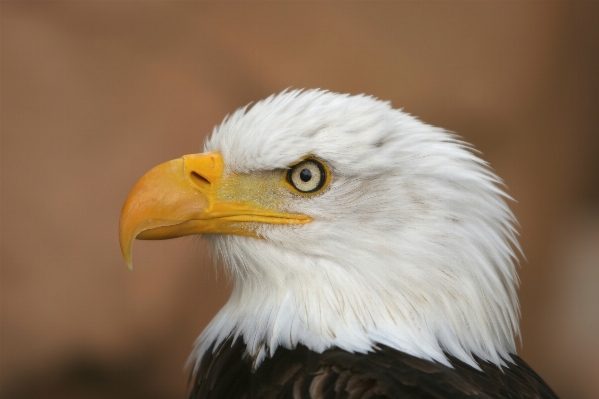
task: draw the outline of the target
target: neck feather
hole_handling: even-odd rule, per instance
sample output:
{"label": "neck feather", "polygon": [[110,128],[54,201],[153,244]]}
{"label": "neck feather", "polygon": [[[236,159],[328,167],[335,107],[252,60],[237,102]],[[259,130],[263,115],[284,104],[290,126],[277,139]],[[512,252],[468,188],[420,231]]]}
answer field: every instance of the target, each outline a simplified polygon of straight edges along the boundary
{"label": "neck feather", "polygon": [[[306,269],[296,268],[292,278],[265,273],[260,279],[250,278],[238,272],[233,273],[234,290],[230,299],[200,336],[190,360],[194,358],[199,362],[212,343],[216,347],[231,335],[244,341],[257,367],[266,356],[272,356],[279,346],[291,349],[300,343],[319,353],[331,347],[337,347],[350,352],[365,353],[376,349],[379,343],[421,358],[449,365],[446,354],[451,355],[477,368],[475,356],[501,366],[516,351],[508,315],[476,290],[465,288],[467,295],[456,292],[448,294],[430,292],[417,286],[413,293],[397,281],[376,279],[371,276],[358,276],[347,272],[345,268],[332,264],[323,264],[330,261],[321,259],[319,266]],[[246,270],[260,267],[251,264],[252,258],[245,257],[246,265],[231,265],[233,270]],[[251,252],[264,254],[271,259],[268,248],[254,248],[259,240],[253,240]]]}

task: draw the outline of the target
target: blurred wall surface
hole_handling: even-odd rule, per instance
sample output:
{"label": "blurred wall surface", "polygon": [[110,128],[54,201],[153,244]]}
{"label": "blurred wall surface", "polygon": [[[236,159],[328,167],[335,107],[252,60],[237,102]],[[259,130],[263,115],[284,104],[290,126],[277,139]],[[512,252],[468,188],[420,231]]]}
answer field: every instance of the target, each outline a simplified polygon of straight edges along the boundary
{"label": "blurred wall surface", "polygon": [[0,91],[1,165],[0,394],[4,398],[172,398],[185,396],[188,371],[182,370],[196,336],[226,300],[231,288],[212,266],[201,238],[135,243],[135,270],[129,273],[119,253],[117,230],[120,208],[130,188],[143,173],[158,163],[201,150],[204,138],[228,112],[287,88],[321,87],[337,92],[366,93],[384,99],[429,123],[454,131],[476,146],[506,183],[521,225],[521,243],[527,258],[521,262],[522,347],[519,353],[565,398],[596,398],[599,391],[599,23],[599,4],[570,2],[306,3],[68,1],[46,2],[0,2]]}

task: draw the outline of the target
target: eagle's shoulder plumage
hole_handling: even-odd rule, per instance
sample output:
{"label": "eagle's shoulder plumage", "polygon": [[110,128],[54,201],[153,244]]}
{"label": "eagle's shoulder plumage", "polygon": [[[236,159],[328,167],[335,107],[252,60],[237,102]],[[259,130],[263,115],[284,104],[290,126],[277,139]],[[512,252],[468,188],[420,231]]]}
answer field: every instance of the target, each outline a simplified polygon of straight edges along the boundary
{"label": "eagle's shoulder plumage", "polygon": [[320,353],[314,352],[302,344],[293,349],[279,348],[272,358],[265,359],[255,371],[252,358],[247,356],[244,341],[231,336],[218,347],[214,348],[205,355],[192,382],[191,399],[227,398],[232,399],[292,399],[364,399],[368,398],[455,399],[505,399],[558,399],[543,380],[518,356],[512,356],[512,361],[502,368],[479,359],[480,371],[449,355],[451,366],[425,360],[382,345],[371,353],[365,354],[350,353],[338,348],[332,348]]}

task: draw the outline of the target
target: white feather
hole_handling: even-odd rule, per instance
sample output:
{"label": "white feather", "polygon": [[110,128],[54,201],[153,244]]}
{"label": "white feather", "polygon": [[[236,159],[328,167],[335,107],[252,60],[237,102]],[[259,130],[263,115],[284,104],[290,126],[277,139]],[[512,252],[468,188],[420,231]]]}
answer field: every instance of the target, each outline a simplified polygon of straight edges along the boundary
{"label": "white feather", "polygon": [[319,353],[333,345],[352,352],[368,352],[381,343],[425,359],[447,364],[446,352],[477,368],[473,355],[501,366],[515,350],[514,335],[519,334],[516,262],[517,243],[514,216],[506,205],[499,178],[465,144],[446,131],[431,126],[372,97],[343,95],[317,90],[283,92],[234,113],[215,129],[205,151],[221,151],[228,173],[247,173],[284,168],[311,154],[327,162],[333,175],[329,189],[311,198],[289,195],[284,210],[311,216],[315,221],[303,226],[265,225],[259,229],[266,240],[237,236],[210,236],[210,243],[232,275],[234,286],[232,297],[199,338],[192,357],[198,360],[213,342],[220,343],[232,333],[245,341],[250,355],[260,361],[281,346],[291,348],[300,343]]}

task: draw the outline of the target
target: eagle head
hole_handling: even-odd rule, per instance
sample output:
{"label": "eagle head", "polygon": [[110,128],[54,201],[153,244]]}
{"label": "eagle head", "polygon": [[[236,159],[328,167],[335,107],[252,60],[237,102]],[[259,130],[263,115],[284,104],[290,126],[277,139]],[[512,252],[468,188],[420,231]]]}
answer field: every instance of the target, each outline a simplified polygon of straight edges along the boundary
{"label": "eagle head", "polygon": [[280,346],[291,348],[300,343],[319,353],[334,346],[353,352],[368,352],[383,344],[422,358],[447,363],[447,353],[476,367],[475,357],[501,365],[515,350],[514,335],[518,335],[517,275],[515,271],[517,244],[514,217],[507,206],[499,179],[473,151],[470,146],[443,129],[430,126],[382,101],[365,95],[351,96],[318,90],[286,91],[239,110],[214,129],[203,154],[194,154],[157,166],[140,179],[128,197],[121,216],[121,248],[130,265],[133,239],[161,239],[201,233],[233,280],[233,295],[199,338],[193,356],[200,358],[209,347],[233,336],[246,342],[248,354],[258,363]]}

